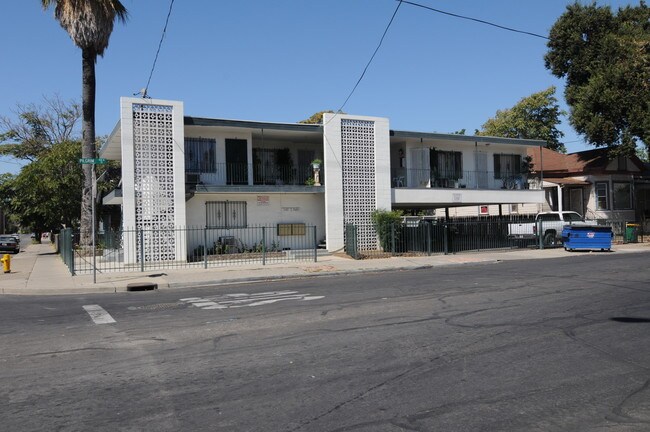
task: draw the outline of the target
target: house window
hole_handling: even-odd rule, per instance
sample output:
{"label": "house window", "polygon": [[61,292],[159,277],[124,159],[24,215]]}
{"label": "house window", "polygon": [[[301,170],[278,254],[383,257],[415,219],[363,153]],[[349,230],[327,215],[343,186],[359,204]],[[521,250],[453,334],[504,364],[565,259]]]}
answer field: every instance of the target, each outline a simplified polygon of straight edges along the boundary
{"label": "house window", "polygon": [[613,202],[615,210],[625,210],[633,208],[632,203],[632,190],[631,183],[627,182],[613,182]]}
{"label": "house window", "polygon": [[195,138],[187,137],[185,140],[185,168],[186,172],[197,173],[212,173],[216,171],[216,163],[215,159],[216,149],[216,140],[207,138]]}
{"label": "house window", "polygon": [[505,179],[522,173],[522,162],[521,155],[515,154],[494,154],[494,179]]}
{"label": "house window", "polygon": [[609,210],[608,193],[608,182],[596,182],[595,186],[596,204],[596,210]]}
{"label": "house window", "polygon": [[247,228],[247,203],[244,201],[217,201],[215,202],[206,202],[206,228]]}
{"label": "house window", "polygon": [[277,226],[277,236],[295,236],[300,235],[304,236],[306,233],[306,225],[303,223],[278,223]]}
{"label": "house window", "polygon": [[431,150],[430,155],[430,168],[435,178],[448,179],[456,180],[462,178],[462,153],[460,152]]}

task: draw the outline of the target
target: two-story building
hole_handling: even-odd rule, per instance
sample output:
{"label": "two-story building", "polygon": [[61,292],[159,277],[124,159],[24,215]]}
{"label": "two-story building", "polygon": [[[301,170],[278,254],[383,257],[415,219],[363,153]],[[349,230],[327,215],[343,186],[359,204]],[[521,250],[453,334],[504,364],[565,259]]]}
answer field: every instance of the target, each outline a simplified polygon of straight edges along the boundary
{"label": "two-story building", "polygon": [[[122,227],[161,232],[148,242],[153,250],[147,259],[183,259],[192,245],[182,236],[166,234],[179,227],[199,227],[219,229],[234,229],[265,225],[274,226],[287,237],[313,235],[316,242],[325,240],[329,252],[343,249],[346,223],[359,226],[359,248],[377,249],[377,237],[370,224],[370,214],[377,209],[423,209],[500,204],[539,204],[545,201],[540,179],[528,175],[524,161],[529,148],[546,146],[543,141],[391,130],[387,118],[325,113],[322,124],[277,123],[184,116],[183,102],[132,98],[121,98],[121,118],[100,152],[101,157],[122,161],[122,188],[106,197],[103,202],[122,205]],[[310,234],[304,226],[313,226],[316,233]],[[140,258],[127,256],[124,260],[134,262]],[[317,170],[313,162],[322,162]]]}

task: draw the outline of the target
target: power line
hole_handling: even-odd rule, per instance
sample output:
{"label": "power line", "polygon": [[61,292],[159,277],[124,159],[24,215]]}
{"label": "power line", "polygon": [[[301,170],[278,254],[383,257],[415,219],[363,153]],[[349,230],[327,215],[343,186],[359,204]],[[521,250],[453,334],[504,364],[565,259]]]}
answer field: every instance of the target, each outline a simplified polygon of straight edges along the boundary
{"label": "power line", "polygon": [[337,112],[341,112],[349,100],[364,77],[367,71],[375,56],[380,48],[387,33],[401,5],[404,0],[396,0],[400,2],[399,3],[396,8],[385,30],[384,31],[379,43],[365,67],[361,75],[350,93],[345,100],[345,101],[338,110]]}
{"label": "power line", "polygon": [[550,39],[546,36],[526,31],[516,29],[509,27],[504,26],[487,21],[457,14],[444,11],[410,1],[404,0],[395,0],[397,1],[405,3],[435,12],[454,17],[458,18],[472,21],[491,26],[501,29],[522,34],[529,35],[535,37],[544,39],[549,40]]}
{"label": "power line", "polygon": [[141,92],[143,98],[148,98],[148,90],[151,79],[156,65],[159,54],[166,32],[170,16],[172,11],[173,5],[175,0],[171,0],[168,12],[163,30],[161,37],[150,73],[147,83],[145,87]]}

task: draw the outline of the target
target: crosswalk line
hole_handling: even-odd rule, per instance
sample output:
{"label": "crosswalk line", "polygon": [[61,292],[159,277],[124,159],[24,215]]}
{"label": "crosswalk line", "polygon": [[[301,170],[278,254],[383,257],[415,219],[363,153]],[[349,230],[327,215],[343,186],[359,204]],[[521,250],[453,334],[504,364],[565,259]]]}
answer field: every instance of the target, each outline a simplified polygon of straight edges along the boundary
{"label": "crosswalk line", "polygon": [[84,305],[83,308],[88,314],[95,324],[110,324],[116,322],[109,313],[100,306],[95,304],[96,305]]}

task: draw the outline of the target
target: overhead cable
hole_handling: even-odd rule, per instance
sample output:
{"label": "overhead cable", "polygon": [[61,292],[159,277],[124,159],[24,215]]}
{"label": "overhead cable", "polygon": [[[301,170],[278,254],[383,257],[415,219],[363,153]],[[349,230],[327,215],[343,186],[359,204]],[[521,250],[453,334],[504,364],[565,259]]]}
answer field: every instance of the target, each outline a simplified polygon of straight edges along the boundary
{"label": "overhead cable", "polygon": [[484,20],[461,15],[445,11],[410,1],[406,0],[395,0],[401,3],[405,3],[435,12],[454,17],[458,18],[472,21],[491,26],[508,31],[514,32],[531,36],[547,40],[550,39],[546,36],[526,31],[516,29],[497,24]]}
{"label": "overhead cable", "polygon": [[166,32],[171,13],[173,8],[174,0],[171,0],[168,12],[163,30],[161,37],[150,73],[147,83],[145,87],[141,92],[143,98],[148,98],[148,90],[150,83],[156,64],[161,48]]}
{"label": "overhead cable", "polygon": [[347,97],[337,112],[341,112],[353,94],[364,77],[369,67],[380,48],[387,33],[403,1],[404,0],[396,0],[400,2],[399,3],[396,8],[388,24],[385,29],[381,38],[377,46],[370,59],[366,65],[361,75],[354,86],[352,90]]}

